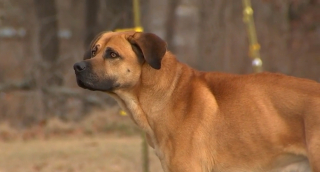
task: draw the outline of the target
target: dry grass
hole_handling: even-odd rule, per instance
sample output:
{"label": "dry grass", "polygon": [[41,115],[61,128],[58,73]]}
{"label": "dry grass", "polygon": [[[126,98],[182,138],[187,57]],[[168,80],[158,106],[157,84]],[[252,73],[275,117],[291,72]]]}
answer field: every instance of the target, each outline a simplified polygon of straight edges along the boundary
{"label": "dry grass", "polygon": [[[4,142],[0,142],[0,171],[3,172],[57,172],[89,172],[137,172],[142,171],[141,158],[141,139],[139,136],[123,137],[101,135],[91,137],[53,138],[45,140],[41,139],[38,139],[26,141],[19,140]],[[161,166],[158,159],[157,159],[152,151],[150,151],[150,170],[153,172],[162,172]]]}
{"label": "dry grass", "polygon": [[28,128],[22,129],[18,129],[10,126],[8,122],[4,122],[0,123],[0,141],[24,140],[41,139],[47,139],[52,137],[61,136],[66,136],[83,135],[90,136],[103,133],[104,134],[115,134],[128,136],[137,135],[141,132],[136,125],[132,121],[128,116],[123,116],[119,115],[120,108],[116,107],[112,107],[105,111],[95,111],[88,115],[80,121],[64,121],[58,118],[51,118],[44,121],[39,121],[39,123],[32,126]]}
{"label": "dry grass", "polygon": [[79,123],[82,129],[85,133],[86,134],[92,134],[101,132],[106,133],[115,133],[126,135],[133,135],[137,133],[140,131],[137,126],[133,123],[132,118],[131,120],[129,116],[124,116],[120,115],[120,108],[116,107],[111,107],[113,108],[109,108],[107,114],[103,111],[95,111],[90,115]]}
{"label": "dry grass", "polygon": [[[89,115],[84,119],[78,122],[70,121],[68,122],[55,118],[46,121],[42,121],[38,124],[26,129],[20,129],[14,128],[7,122],[0,122],[0,172],[95,172],[138,172],[142,171],[141,142],[140,131],[131,120],[128,116],[123,116],[119,115],[119,108],[115,107],[104,111],[96,111]],[[150,168],[152,172],[162,172],[159,161],[155,156],[152,150],[150,153]]]}

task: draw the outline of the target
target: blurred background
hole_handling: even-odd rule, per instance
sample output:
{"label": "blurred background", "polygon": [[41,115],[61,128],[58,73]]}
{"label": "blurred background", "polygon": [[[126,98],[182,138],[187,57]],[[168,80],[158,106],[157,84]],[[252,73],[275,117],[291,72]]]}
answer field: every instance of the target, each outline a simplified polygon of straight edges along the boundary
{"label": "blurred background", "polygon": [[[0,0],[0,141],[0,154],[5,156],[0,157],[0,171],[16,171],[28,169],[28,171],[80,171],[87,168],[96,171],[141,171],[141,167],[137,166],[140,146],[140,132],[126,116],[121,115],[120,110],[115,101],[106,95],[81,89],[77,86],[72,65],[81,60],[84,52],[95,35],[102,31],[133,27],[133,0]],[[249,46],[246,26],[243,20],[243,8],[241,0],[140,0],[140,10],[142,26],[146,32],[153,32],[168,42],[168,49],[174,53],[180,61],[200,70],[211,71],[219,71],[244,74],[253,72],[250,59],[248,55]],[[286,74],[320,81],[320,0],[252,0],[252,4],[258,40],[261,46],[260,52],[264,70]],[[101,154],[101,160],[107,156],[119,157],[106,164],[96,164],[95,168],[81,162],[98,163],[96,155],[92,152],[92,162],[87,159],[74,159],[73,155],[83,149],[72,149],[76,145],[90,148],[101,153],[106,151],[104,145],[119,145],[124,147],[110,147],[109,155]],[[22,155],[14,150],[27,150],[31,147],[36,149],[48,144],[61,145],[62,143],[68,145],[56,150],[68,148],[68,153],[61,151],[55,157],[61,157],[66,160],[54,165],[48,163],[53,152],[26,153]],[[20,164],[30,156],[41,158],[29,164]],[[150,171],[162,171],[158,163],[155,159]],[[55,138],[60,136],[77,137],[66,142]],[[95,135],[108,135],[108,140],[99,140]],[[14,161],[8,158],[18,156],[21,161]],[[84,145],[76,141],[83,137]],[[81,155],[91,155],[90,153],[80,151]],[[6,160],[17,163],[9,165]],[[128,145],[136,145],[128,150]],[[75,162],[71,167],[68,161]],[[14,143],[16,147],[10,147]]]}

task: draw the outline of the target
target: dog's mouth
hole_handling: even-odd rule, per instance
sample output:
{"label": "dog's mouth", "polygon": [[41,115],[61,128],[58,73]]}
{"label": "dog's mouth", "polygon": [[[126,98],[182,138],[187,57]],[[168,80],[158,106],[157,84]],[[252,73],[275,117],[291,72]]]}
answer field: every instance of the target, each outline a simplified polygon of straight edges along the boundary
{"label": "dog's mouth", "polygon": [[112,91],[116,88],[120,87],[120,84],[117,84],[114,79],[106,79],[98,80],[94,79],[84,78],[81,76],[77,75],[76,78],[77,83],[79,87],[93,91],[108,91],[108,92]]}
{"label": "dog's mouth", "polygon": [[92,83],[83,81],[81,79],[77,78],[76,81],[77,79],[77,83],[79,87],[93,91],[97,90],[95,88],[94,90],[94,85]]}

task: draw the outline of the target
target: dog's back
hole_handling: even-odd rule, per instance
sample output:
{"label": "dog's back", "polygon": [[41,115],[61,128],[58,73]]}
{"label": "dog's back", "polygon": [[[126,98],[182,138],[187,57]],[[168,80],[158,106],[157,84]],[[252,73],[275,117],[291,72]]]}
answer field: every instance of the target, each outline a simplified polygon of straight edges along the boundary
{"label": "dog's back", "polygon": [[[221,160],[220,164],[229,164],[223,160],[227,160],[238,165],[245,164],[263,168],[260,165],[272,168],[300,160],[307,156],[311,162],[319,161],[320,143],[320,84],[314,81],[278,74],[267,73],[244,75],[240,75],[217,73],[203,73],[199,76],[205,80],[217,102],[220,115],[219,124],[215,123],[215,127],[212,134],[219,135],[214,138],[219,138],[219,142],[223,143],[216,150],[218,155],[224,155],[224,157],[217,157],[217,161]],[[316,167],[314,163],[312,168],[316,169],[320,167]],[[225,131],[229,131],[226,135]]]}

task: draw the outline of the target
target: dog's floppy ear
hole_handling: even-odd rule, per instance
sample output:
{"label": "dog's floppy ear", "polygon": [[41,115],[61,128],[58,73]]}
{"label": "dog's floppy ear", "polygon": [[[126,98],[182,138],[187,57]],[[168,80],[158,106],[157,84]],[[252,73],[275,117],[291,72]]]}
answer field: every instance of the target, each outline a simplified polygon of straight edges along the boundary
{"label": "dog's floppy ear", "polygon": [[155,69],[160,69],[161,67],[161,61],[166,52],[166,45],[165,41],[158,37],[157,35],[150,33],[137,32],[132,35],[133,36],[128,37],[128,41],[134,46],[137,46],[141,51],[142,55],[147,63],[152,67]]}

